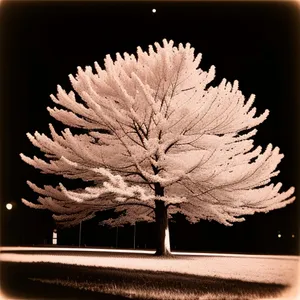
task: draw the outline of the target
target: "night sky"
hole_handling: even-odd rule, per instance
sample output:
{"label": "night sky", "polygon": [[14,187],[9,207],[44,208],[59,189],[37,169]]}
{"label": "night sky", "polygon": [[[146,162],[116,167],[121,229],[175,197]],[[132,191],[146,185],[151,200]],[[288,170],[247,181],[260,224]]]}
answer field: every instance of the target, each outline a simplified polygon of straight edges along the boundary
{"label": "night sky", "polygon": [[[39,151],[30,143],[26,136],[27,132],[49,133],[48,123],[52,123],[58,129],[64,128],[47,113],[46,106],[55,106],[48,95],[56,93],[57,83],[69,92],[71,86],[67,77],[71,73],[75,75],[78,66],[92,65],[96,60],[101,66],[106,53],[113,56],[117,52],[135,53],[137,45],[147,50],[149,44],[160,42],[165,38],[174,40],[175,44],[189,42],[195,49],[195,53],[203,53],[203,58],[199,67],[207,71],[211,65],[216,65],[216,77],[211,85],[217,85],[224,78],[230,81],[239,80],[241,90],[247,99],[252,93],[256,94],[255,106],[260,113],[269,108],[270,114],[266,121],[258,127],[255,143],[264,147],[269,143],[280,147],[285,156],[279,166],[281,172],[274,182],[282,181],[284,191],[291,186],[297,187],[296,196],[299,192],[298,176],[299,164],[299,133],[296,121],[299,111],[299,90],[297,83],[299,77],[300,14],[296,4],[284,2],[209,2],[151,2],[58,2],[31,2],[2,1],[0,8],[0,41],[1,57],[0,61],[1,121],[1,245],[26,245],[50,243],[51,233],[55,225],[50,212],[31,209],[21,203],[21,197],[32,201],[38,197],[25,183],[29,180],[39,185],[63,182],[61,177],[50,175],[41,175],[38,170],[24,163],[19,156],[20,151],[28,156],[39,155]],[[264,214],[246,215],[246,221],[230,227],[204,220],[192,226],[181,216],[176,217],[177,222],[170,224],[172,248],[178,250],[225,252],[296,254],[299,248],[299,200],[285,208]],[[82,243],[88,246],[116,247],[116,229],[98,226],[99,221],[110,214],[100,212],[96,218],[82,224]],[[154,224],[138,224],[136,228],[136,248],[154,247]],[[58,243],[64,245],[78,245],[78,227],[58,230]],[[118,229],[118,247],[133,247],[133,227],[126,226]],[[15,206],[10,212],[4,208],[8,201]],[[154,7],[157,13],[151,12]]]}

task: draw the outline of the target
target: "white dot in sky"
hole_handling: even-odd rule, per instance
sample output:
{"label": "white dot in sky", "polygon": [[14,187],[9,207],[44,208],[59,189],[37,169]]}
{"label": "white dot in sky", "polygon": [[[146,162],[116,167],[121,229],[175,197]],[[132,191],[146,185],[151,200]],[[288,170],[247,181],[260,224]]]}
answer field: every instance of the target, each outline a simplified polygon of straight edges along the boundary
{"label": "white dot in sky", "polygon": [[12,204],[11,203],[7,203],[6,206],[7,209],[10,210],[12,209]]}
{"label": "white dot in sky", "polygon": [[155,13],[156,13],[156,9],[152,9],[152,12]]}
{"label": "white dot in sky", "polygon": [[278,234],[278,238],[281,238],[281,234]]}

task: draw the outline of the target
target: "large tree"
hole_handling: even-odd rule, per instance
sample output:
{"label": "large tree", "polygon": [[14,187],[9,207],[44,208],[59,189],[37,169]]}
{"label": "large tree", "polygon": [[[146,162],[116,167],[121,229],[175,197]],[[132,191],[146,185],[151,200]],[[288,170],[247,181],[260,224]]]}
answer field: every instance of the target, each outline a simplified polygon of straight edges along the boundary
{"label": "large tree", "polygon": [[103,222],[115,226],[142,221],[157,222],[157,256],[170,254],[168,219],[177,213],[184,214],[189,222],[194,223],[202,219],[214,220],[227,226],[246,220],[241,216],[281,208],[294,201],[294,187],[280,194],[281,182],[274,185],[270,180],[280,172],[275,170],[284,155],[270,144],[263,152],[261,147],[254,147],[252,137],[257,133],[252,128],[263,122],[269,114],[268,110],[255,118],[256,108],[251,108],[255,98],[252,94],[247,101],[239,89],[237,80],[232,84],[223,79],[217,87],[206,87],[214,79],[215,71],[214,65],[206,72],[198,68],[202,55],[194,56],[194,50],[189,44],[173,47],[173,41],[164,40],[162,46],[155,42],[156,51],[150,45],[148,54],[138,47],[136,56],[124,53],[123,57],[117,52],[115,61],[107,54],[103,69],[95,62],[95,74],[91,67],[79,68],[76,77],[68,75],[78,98],[72,90],[69,94],[59,86],[57,95],[50,98],[60,107],[48,108],[50,115],[67,126],[81,128],[82,134],[73,134],[68,127],[58,135],[50,123],[51,138],[37,132],[27,135],[31,142],[45,154],[43,159],[21,155],[24,161],[45,173],[57,174],[70,179],[81,179],[87,183],[85,188],[71,190],[60,184],[56,187],[48,186],[41,188],[28,181],[29,186],[40,195],[37,205],[22,198],[23,203],[34,208],[48,209],[55,213],[53,217],[58,224],[70,226],[94,217],[96,212],[111,209],[120,212],[120,216]]}

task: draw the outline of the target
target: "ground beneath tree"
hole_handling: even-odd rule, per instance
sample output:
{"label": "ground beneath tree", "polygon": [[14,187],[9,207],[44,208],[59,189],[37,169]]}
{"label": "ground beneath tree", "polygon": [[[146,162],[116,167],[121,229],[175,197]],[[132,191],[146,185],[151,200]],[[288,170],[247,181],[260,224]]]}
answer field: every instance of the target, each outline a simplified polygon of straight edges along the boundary
{"label": "ground beneath tree", "polygon": [[[266,297],[278,299],[288,299],[287,295],[295,294],[295,288],[299,287],[296,280],[299,279],[299,258],[283,256],[273,257],[247,257],[189,256],[177,256],[170,258],[158,258],[151,255],[139,254],[131,255],[125,254],[97,253],[86,255],[70,253],[32,254],[2,253],[0,257],[6,273],[2,273],[2,278],[9,278],[11,273],[15,279],[18,273],[24,287],[30,285],[55,286],[60,289],[64,288],[81,289],[81,293],[95,291],[104,294],[98,299],[111,299],[103,296],[110,294],[138,299],[215,299],[254,299],[262,299]],[[163,298],[143,298],[143,292],[148,289],[148,293],[156,296],[167,292]],[[176,293],[182,294],[182,290],[187,294],[186,298],[178,298]],[[86,294],[79,299],[93,299],[91,295]],[[211,297],[205,298],[209,293],[214,293]],[[11,262],[23,262],[21,264]],[[20,270],[25,270],[23,274]]]}

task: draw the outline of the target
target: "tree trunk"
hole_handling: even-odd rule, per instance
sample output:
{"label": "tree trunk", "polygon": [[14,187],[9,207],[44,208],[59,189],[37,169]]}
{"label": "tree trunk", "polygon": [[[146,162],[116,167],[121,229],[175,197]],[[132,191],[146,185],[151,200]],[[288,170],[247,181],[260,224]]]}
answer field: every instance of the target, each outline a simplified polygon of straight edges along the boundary
{"label": "tree trunk", "polygon": [[[168,223],[167,208],[164,202],[165,201],[157,200],[155,202],[155,217],[157,229],[157,238],[156,251],[155,255],[160,256],[170,256],[171,254],[170,245],[170,241],[169,228]],[[164,191],[162,187],[161,188],[158,184],[155,188],[156,195],[161,196],[163,196]]]}
{"label": "tree trunk", "polygon": [[164,202],[159,200],[157,200],[158,201],[155,201],[156,205],[155,210],[155,214],[157,230],[157,238],[156,251],[155,255],[160,256],[166,256],[171,255],[170,248],[170,242],[169,231],[167,213],[167,209]]}

